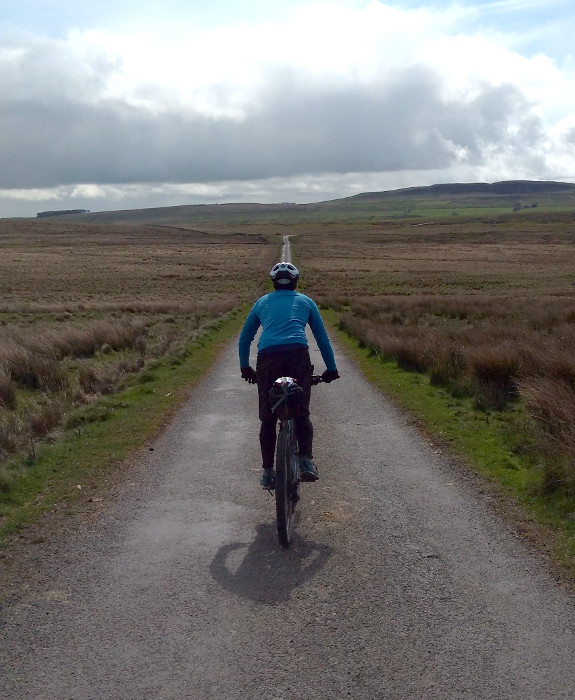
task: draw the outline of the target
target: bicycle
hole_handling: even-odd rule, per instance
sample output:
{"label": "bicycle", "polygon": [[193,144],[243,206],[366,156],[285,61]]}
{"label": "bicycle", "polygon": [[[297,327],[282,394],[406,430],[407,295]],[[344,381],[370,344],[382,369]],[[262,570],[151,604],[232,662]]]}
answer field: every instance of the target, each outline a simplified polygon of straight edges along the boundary
{"label": "bicycle", "polygon": [[[296,505],[300,499],[299,491],[300,475],[298,456],[298,446],[294,428],[294,409],[303,391],[294,378],[288,377],[280,377],[274,383],[270,391],[270,399],[272,410],[279,419],[279,427],[276,444],[275,485],[275,495],[278,537],[281,545],[287,548],[291,542]],[[323,381],[321,375],[312,375],[312,385],[317,385]]]}

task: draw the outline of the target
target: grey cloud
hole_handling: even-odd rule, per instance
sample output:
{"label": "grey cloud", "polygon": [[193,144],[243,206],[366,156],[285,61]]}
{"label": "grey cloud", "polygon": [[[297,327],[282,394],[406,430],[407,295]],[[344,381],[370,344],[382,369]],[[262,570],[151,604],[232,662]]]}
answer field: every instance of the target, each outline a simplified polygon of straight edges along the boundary
{"label": "grey cloud", "polygon": [[92,48],[81,55],[77,55],[65,44],[56,40],[36,37],[24,39],[14,36],[10,37],[2,36],[0,40],[0,77],[2,88],[0,96],[0,105],[31,99],[38,103],[49,104],[63,98],[75,101],[92,101],[105,87],[107,79],[120,68],[120,62],[112,59],[102,51]]}
{"label": "grey cloud", "polygon": [[[541,123],[529,114],[527,99],[514,86],[484,87],[473,101],[442,100],[440,77],[419,66],[370,85],[324,85],[307,81],[305,76],[283,71],[272,72],[256,103],[244,120],[216,119],[185,110],[158,115],[116,101],[95,99],[114,65],[98,56],[90,65],[68,66],[65,55],[56,54],[56,69],[52,47],[39,44],[18,66],[19,74],[5,83],[10,87],[0,95],[0,188],[50,187],[76,183],[212,182],[222,180],[245,180],[306,174],[439,169],[456,162],[455,148],[464,149],[469,164],[482,164],[486,153],[511,152],[526,161],[543,136]],[[6,65],[0,64],[3,76],[10,78]],[[23,88],[23,74],[29,82]]]}

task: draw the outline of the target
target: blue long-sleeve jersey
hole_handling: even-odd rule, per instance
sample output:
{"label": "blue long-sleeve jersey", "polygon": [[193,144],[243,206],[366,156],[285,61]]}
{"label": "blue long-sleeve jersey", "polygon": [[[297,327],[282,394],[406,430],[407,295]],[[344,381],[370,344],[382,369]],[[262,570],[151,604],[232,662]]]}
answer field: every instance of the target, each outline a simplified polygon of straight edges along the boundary
{"label": "blue long-sleeve jersey", "polygon": [[306,326],[309,325],[320,350],[323,359],[329,371],[336,371],[336,364],[332,348],[322,319],[317,306],[312,299],[296,291],[290,290],[277,290],[262,297],[255,303],[243,326],[239,341],[239,358],[241,367],[249,367],[249,354],[251,344],[260,326],[262,331],[258,344],[258,352],[289,346],[308,346],[306,335]]}

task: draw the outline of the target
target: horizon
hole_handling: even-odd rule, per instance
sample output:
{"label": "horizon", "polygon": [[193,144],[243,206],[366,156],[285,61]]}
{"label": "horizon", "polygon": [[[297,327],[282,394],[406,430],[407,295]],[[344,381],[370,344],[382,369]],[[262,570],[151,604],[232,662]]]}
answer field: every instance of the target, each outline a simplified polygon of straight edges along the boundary
{"label": "horizon", "polygon": [[[227,207],[240,206],[247,207],[251,206],[266,207],[282,206],[287,207],[291,206],[295,207],[324,204],[369,195],[389,194],[419,190],[429,190],[442,187],[470,187],[482,185],[487,186],[494,186],[506,184],[520,184],[563,185],[575,187],[575,182],[568,182],[549,180],[503,180],[491,182],[452,182],[434,183],[429,185],[409,187],[386,190],[367,191],[329,200],[302,203],[292,202],[259,202],[255,201],[231,202],[211,202],[188,204],[179,204],[163,206],[97,210],[61,209],[50,209],[37,212],[34,216],[12,217],[0,217],[1,220],[45,218],[41,215],[50,214],[46,218],[86,213],[95,214],[119,213],[163,209],[172,209],[194,207]],[[509,196],[514,193],[501,193],[501,196]]]}
{"label": "horizon", "polygon": [[240,0],[232,6],[222,0],[165,0],[162,5],[131,0],[45,4],[32,0],[0,0],[0,77],[3,85],[0,108],[0,216],[30,216],[43,209],[84,209],[106,211],[209,203],[289,201],[304,204],[343,198],[360,192],[396,190],[445,182],[483,182],[513,180],[574,181],[575,177],[575,65],[570,28],[575,20],[575,8],[570,0],[551,0],[543,5],[535,0],[417,0]]}

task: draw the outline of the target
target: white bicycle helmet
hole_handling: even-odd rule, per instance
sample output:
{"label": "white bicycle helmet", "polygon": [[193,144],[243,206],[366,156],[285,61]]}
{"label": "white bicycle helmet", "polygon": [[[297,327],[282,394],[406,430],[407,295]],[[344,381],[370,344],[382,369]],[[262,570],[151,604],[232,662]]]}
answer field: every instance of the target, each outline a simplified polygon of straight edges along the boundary
{"label": "white bicycle helmet", "polygon": [[278,263],[273,266],[270,272],[270,277],[275,284],[284,285],[289,285],[299,279],[299,271],[292,263],[283,261]]}

